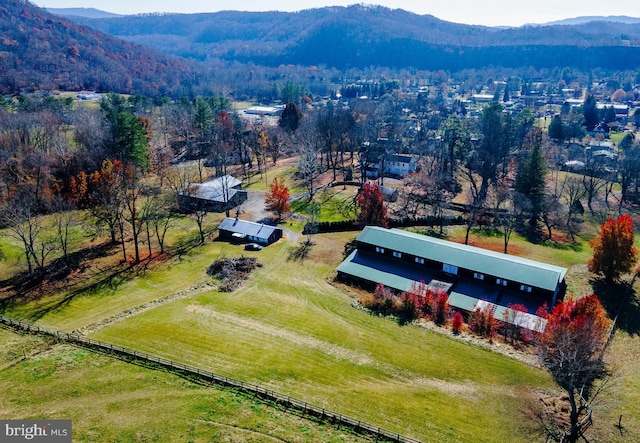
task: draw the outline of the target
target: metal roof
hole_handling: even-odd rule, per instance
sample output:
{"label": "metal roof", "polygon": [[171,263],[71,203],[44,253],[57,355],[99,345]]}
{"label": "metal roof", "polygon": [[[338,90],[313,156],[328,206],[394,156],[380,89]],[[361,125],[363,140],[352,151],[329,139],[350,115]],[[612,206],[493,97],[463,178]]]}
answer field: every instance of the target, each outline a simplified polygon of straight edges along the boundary
{"label": "metal roof", "polygon": [[[415,282],[431,282],[426,286],[439,286],[431,289],[437,289],[447,291],[452,285],[434,280],[426,273],[420,273],[419,267],[412,265],[403,266],[398,263],[386,263],[380,256],[360,252],[356,250],[338,266],[337,271],[373,282],[381,283],[386,287],[402,291],[409,292],[414,289]],[[543,332],[546,326],[546,320],[533,314],[514,310],[506,306],[475,297],[464,293],[466,288],[462,288],[462,293],[454,289],[447,298],[450,306],[470,312],[488,307],[492,312],[495,319],[539,332]],[[477,293],[482,294],[481,288]],[[438,287],[442,285],[446,287]]]}
{"label": "metal roof", "polygon": [[425,278],[417,273],[413,274],[410,271],[412,267],[400,267],[393,263],[386,263],[378,258],[360,252],[356,250],[337,267],[337,271],[364,279],[372,282],[381,283],[387,287],[403,291],[410,291],[416,283]]}
{"label": "metal roof", "polygon": [[271,234],[277,230],[281,231],[281,228],[264,224],[232,218],[225,218],[218,227],[219,230],[224,230],[235,233],[242,234],[246,236],[251,236],[257,238],[262,238],[266,240],[271,236]]}
{"label": "metal roof", "polygon": [[190,183],[185,189],[180,192],[181,195],[210,201],[225,202],[229,201],[239,191],[235,188],[243,183],[233,176],[225,175],[225,176],[216,178],[203,183]]}
{"label": "metal roof", "polygon": [[422,235],[398,229],[389,229],[367,226],[356,239],[360,242],[382,247],[386,249],[412,255],[426,259],[447,264],[531,286],[551,291],[555,291],[558,285],[565,277],[568,269],[532,260],[448,241]]}
{"label": "metal roof", "polygon": [[385,157],[387,161],[403,163],[411,163],[414,159],[415,158],[410,155],[396,154],[389,154]]}

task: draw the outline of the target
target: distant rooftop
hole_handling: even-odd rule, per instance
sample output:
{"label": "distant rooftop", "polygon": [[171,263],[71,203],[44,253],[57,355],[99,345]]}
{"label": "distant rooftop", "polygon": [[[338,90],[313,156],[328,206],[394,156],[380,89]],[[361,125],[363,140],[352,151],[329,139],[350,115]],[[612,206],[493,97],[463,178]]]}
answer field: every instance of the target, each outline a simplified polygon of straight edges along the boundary
{"label": "distant rooftop", "polygon": [[235,188],[243,183],[238,179],[229,175],[225,176],[216,178],[203,183],[191,183],[179,194],[186,196],[210,201],[227,202],[239,191]]}

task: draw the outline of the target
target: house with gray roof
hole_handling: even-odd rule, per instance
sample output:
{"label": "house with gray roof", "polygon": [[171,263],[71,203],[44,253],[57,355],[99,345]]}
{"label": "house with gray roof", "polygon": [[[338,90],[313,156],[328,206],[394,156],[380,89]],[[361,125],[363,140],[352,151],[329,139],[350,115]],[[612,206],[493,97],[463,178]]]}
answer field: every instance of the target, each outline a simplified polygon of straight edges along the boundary
{"label": "house with gray roof", "polygon": [[226,240],[250,243],[257,243],[263,245],[268,245],[273,243],[280,239],[283,235],[282,229],[271,225],[243,220],[236,218],[225,218],[218,227],[219,237]]}
{"label": "house with gray roof", "polygon": [[[552,306],[564,295],[566,268],[422,235],[399,229],[388,229],[368,226],[356,237],[357,249],[337,267],[338,279],[371,288],[380,283],[399,292],[412,290],[418,282],[423,282],[429,287],[447,291],[449,305],[460,310],[471,311],[489,306],[497,319],[502,320],[506,317],[517,318],[520,325],[527,325],[534,330],[544,329],[545,321],[533,315],[539,307],[545,303]],[[506,315],[510,304],[521,304],[527,307],[529,313],[515,316]]]}

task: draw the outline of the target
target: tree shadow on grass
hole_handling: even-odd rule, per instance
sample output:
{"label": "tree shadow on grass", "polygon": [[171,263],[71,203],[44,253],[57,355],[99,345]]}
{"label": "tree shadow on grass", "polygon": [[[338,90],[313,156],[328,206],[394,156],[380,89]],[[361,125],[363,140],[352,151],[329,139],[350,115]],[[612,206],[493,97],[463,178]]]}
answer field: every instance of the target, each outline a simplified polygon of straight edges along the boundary
{"label": "tree shadow on grass", "polygon": [[307,258],[311,248],[315,244],[311,242],[305,241],[298,246],[291,249],[288,258],[289,261],[303,261]]}
{"label": "tree shadow on grass", "polygon": [[0,281],[0,288],[3,292],[12,295],[0,301],[0,307],[4,304],[12,302],[17,299],[27,300],[41,296],[44,291],[60,285],[68,287],[71,275],[75,273],[82,273],[89,267],[92,260],[109,255],[116,245],[108,243],[83,249],[70,254],[66,258],[62,257],[54,260],[43,268],[37,268],[31,273],[25,271],[18,273],[7,279]]}
{"label": "tree shadow on grass", "polygon": [[[26,271],[17,274],[8,279],[0,281],[0,314],[9,308],[37,300],[41,300],[23,319],[35,322],[49,313],[66,306],[79,296],[112,294],[124,283],[145,272],[153,258],[136,263],[121,260],[114,264],[97,270],[92,265],[94,260],[115,254],[114,248],[119,248],[118,245],[107,243],[82,250],[69,255],[67,259],[56,259],[44,268],[30,274]],[[162,255],[163,259],[174,256],[180,257],[201,244],[198,237],[188,239]],[[57,292],[58,296],[46,297]],[[90,268],[91,272],[85,273]]]}
{"label": "tree shadow on grass", "polygon": [[594,292],[600,299],[603,306],[611,319],[618,317],[616,327],[621,330],[626,332],[631,335],[640,335],[640,299],[634,287],[629,285],[628,281],[608,281],[602,278],[594,278],[589,280]]}

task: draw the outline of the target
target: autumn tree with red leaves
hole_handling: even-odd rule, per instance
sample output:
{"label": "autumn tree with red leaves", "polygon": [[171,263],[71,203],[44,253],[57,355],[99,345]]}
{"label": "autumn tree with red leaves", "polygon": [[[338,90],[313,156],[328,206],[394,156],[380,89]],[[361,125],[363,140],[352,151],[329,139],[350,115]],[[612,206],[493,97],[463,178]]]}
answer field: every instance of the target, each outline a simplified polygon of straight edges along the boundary
{"label": "autumn tree with red leaves", "polygon": [[593,256],[588,262],[588,267],[590,271],[604,276],[607,281],[611,281],[620,277],[621,274],[631,271],[637,259],[638,251],[634,245],[634,230],[632,218],[627,215],[621,215],[617,220],[609,219],[601,226],[598,236],[591,241],[590,245],[593,249]]}
{"label": "autumn tree with red leaves", "polygon": [[566,441],[576,442],[580,434],[579,422],[589,406],[587,405],[594,397],[596,392],[593,388],[594,381],[605,374],[603,355],[610,327],[610,322],[597,296],[592,295],[575,301],[571,300],[556,305],[553,310],[545,315],[548,324],[538,340],[537,351],[539,360],[549,372],[558,385],[566,391],[570,405],[570,421],[571,427]]}
{"label": "autumn tree with red leaves", "polygon": [[366,226],[375,226],[388,227],[388,222],[384,198],[378,184],[374,182],[365,183],[357,197],[357,201],[359,212],[358,220],[361,225]]}
{"label": "autumn tree with red leaves", "polygon": [[290,211],[290,206],[288,202],[290,195],[289,189],[285,184],[284,178],[279,178],[275,177],[270,185],[270,189],[265,196],[265,203],[267,211],[274,213],[279,221],[282,219],[283,215]]}
{"label": "autumn tree with red leaves", "polygon": [[455,335],[459,335],[462,331],[462,329],[464,325],[464,320],[462,314],[458,311],[456,311],[452,318],[452,323],[451,321],[452,329],[452,330]]}

